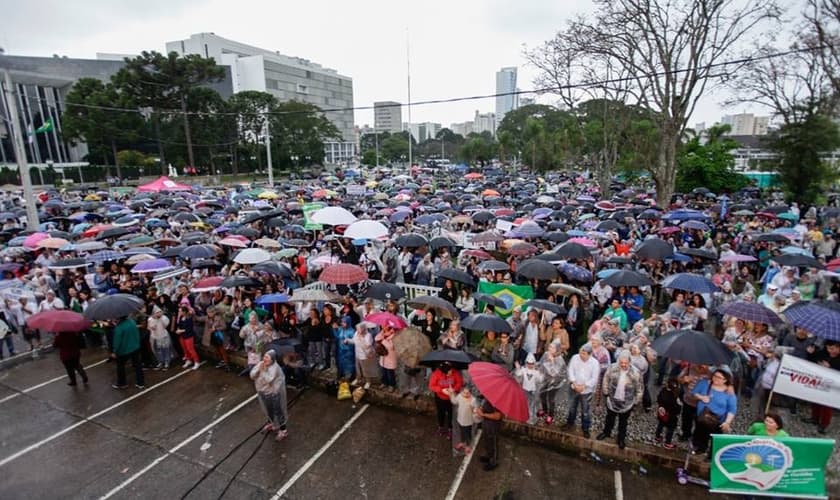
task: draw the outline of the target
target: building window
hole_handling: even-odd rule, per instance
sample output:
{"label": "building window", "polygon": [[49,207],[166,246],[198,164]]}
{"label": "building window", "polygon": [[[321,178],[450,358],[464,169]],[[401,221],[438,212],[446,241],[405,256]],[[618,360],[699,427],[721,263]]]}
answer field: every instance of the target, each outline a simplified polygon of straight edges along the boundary
{"label": "building window", "polygon": [[308,87],[305,85],[301,84],[297,84],[297,92],[303,94],[308,94]]}

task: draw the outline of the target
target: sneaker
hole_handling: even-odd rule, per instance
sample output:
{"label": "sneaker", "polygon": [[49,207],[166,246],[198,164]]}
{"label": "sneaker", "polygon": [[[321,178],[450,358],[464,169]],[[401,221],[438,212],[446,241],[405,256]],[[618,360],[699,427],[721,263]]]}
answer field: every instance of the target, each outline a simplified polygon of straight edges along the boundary
{"label": "sneaker", "polygon": [[818,426],[817,432],[824,435],[827,433],[827,427],[822,426]]}
{"label": "sneaker", "polygon": [[465,446],[464,443],[457,443],[454,447],[455,450],[461,451],[463,450]]}
{"label": "sneaker", "polygon": [[112,388],[120,390],[127,389],[128,387],[128,385],[124,385],[112,384]]}
{"label": "sneaker", "polygon": [[169,364],[164,364],[162,370],[164,371],[168,371],[169,367]]}
{"label": "sneaker", "polygon": [[539,410],[537,414],[538,417],[541,418],[545,416],[546,414],[547,413],[543,410]]}
{"label": "sneaker", "polygon": [[608,434],[602,432],[596,436],[596,440],[598,441],[602,441],[610,437]]}
{"label": "sneaker", "polygon": [[549,416],[546,416],[545,421],[546,425],[552,425],[552,424],[554,421],[553,417]]}
{"label": "sneaker", "polygon": [[137,389],[141,389],[141,390],[145,389],[146,386],[142,384],[135,384],[135,386]]}
{"label": "sneaker", "polygon": [[200,364],[199,363],[195,363],[193,367],[192,366],[192,370],[198,370],[200,368]]}
{"label": "sneaker", "polygon": [[355,379],[349,384],[352,386],[356,386],[361,385],[361,380],[359,379]]}
{"label": "sneaker", "polygon": [[366,390],[369,390],[371,386],[370,382],[368,382],[362,387]]}
{"label": "sneaker", "polygon": [[473,452],[472,451],[471,447],[467,446],[464,446],[463,449],[465,455],[469,455]]}
{"label": "sneaker", "polygon": [[186,368],[185,369],[190,367],[192,363],[190,362],[192,361],[185,361],[183,365],[182,364],[182,368]]}
{"label": "sneaker", "polygon": [[676,448],[676,445],[670,442],[668,442],[663,445],[663,446],[665,449],[672,450]]}
{"label": "sneaker", "polygon": [[221,362],[216,363],[215,368],[220,368],[218,369],[226,368],[227,364],[223,361],[219,361]]}
{"label": "sneaker", "polygon": [[286,430],[281,430],[277,432],[276,440],[279,441],[281,441],[288,436],[288,431]]}
{"label": "sneaker", "polygon": [[158,371],[162,369],[163,365],[162,363],[157,363],[159,364],[155,365],[154,370]]}
{"label": "sneaker", "polygon": [[74,381],[72,381],[67,383],[68,386],[75,386],[78,384]]}
{"label": "sneaker", "polygon": [[654,441],[656,442],[654,443],[660,444],[664,441],[663,440],[662,436],[655,436]]}

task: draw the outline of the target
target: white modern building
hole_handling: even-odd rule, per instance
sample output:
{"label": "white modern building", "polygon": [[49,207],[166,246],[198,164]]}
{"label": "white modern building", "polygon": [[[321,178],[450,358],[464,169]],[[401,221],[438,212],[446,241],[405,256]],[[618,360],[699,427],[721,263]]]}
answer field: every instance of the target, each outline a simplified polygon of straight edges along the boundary
{"label": "white modern building", "polygon": [[186,39],[166,43],[166,51],[183,55],[195,54],[214,59],[219,65],[231,67],[233,93],[249,90],[269,92],[282,101],[296,100],[316,105],[324,111],[325,116],[338,128],[343,140],[325,144],[325,163],[334,164],[349,160],[356,156],[354,124],[352,79],[337,72],[303,58],[289,56],[224,38],[211,33],[197,33]]}
{"label": "white modern building", "polygon": [[493,113],[481,113],[477,110],[476,110],[473,122],[472,132],[480,134],[486,131],[495,136],[497,121],[497,115]]}
{"label": "white modern building", "polygon": [[720,123],[730,125],[731,129],[728,135],[737,136],[748,136],[752,135],[757,136],[767,135],[770,117],[766,116],[756,116],[750,113],[743,113],[732,115],[726,115],[722,118]]}
{"label": "white modern building", "polygon": [[378,133],[388,132],[392,134],[398,133],[402,131],[401,110],[401,103],[393,101],[381,101],[379,102],[374,102],[374,130]]}
{"label": "white modern building", "polygon": [[403,130],[409,130],[412,136],[416,142],[420,143],[430,139],[434,139],[439,131],[441,130],[441,123],[425,122],[420,123],[412,123],[414,124],[403,123]]}
{"label": "white modern building", "polygon": [[473,132],[473,121],[465,121],[467,122],[453,123],[450,125],[450,129],[456,134],[460,135],[464,137]]}
{"label": "white modern building", "polygon": [[517,89],[517,67],[502,67],[496,74],[496,81],[495,116],[496,122],[493,128],[494,132],[504,117],[506,113],[518,108],[518,95],[515,93]]}

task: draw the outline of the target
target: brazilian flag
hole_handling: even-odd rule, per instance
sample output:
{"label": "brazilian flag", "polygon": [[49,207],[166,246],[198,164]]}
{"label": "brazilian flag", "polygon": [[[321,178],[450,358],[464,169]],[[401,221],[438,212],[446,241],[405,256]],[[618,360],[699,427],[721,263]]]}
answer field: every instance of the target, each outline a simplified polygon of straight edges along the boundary
{"label": "brazilian flag", "polygon": [[310,218],[313,212],[325,207],[327,205],[322,202],[314,202],[310,203],[304,204],[301,208],[304,218],[304,228],[308,230],[320,230],[324,227],[322,225],[312,222]]}
{"label": "brazilian flag", "polygon": [[524,303],[535,297],[533,288],[529,285],[520,285],[492,283],[485,281],[479,281],[478,292],[492,295],[500,299],[506,304],[505,308],[496,307],[495,311],[497,315],[503,318],[507,318],[511,315],[514,308],[519,307]]}

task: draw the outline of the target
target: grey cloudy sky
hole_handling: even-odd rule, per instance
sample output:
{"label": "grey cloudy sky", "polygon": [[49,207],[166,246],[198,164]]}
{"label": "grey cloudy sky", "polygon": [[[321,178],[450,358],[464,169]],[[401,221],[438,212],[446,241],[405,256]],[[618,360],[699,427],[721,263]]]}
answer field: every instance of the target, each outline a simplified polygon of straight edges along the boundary
{"label": "grey cloudy sky", "polygon": [[[428,0],[424,1],[382,0],[231,1],[227,0],[40,0],[36,1],[0,0],[0,44],[7,54],[41,56],[56,54],[93,59],[97,52],[134,54],[144,50],[164,51],[164,42],[186,38],[192,33],[207,32],[293,56],[305,57],[353,78],[355,106],[366,106],[380,100],[406,101],[406,38],[408,33],[410,49],[412,101],[494,93],[496,71],[502,66],[519,66],[519,88],[532,89],[534,70],[527,66],[522,55],[524,47],[535,47],[549,38],[574,14],[593,9],[589,1],[525,0]],[[412,107],[412,122],[430,121],[448,124],[471,119],[475,111],[494,111],[493,99]],[[713,122],[723,114],[749,110],[747,106],[723,111],[717,103],[723,99],[712,95],[697,110],[691,122]],[[356,124],[372,124],[372,111],[356,111]],[[551,102],[547,96],[538,100]]]}

